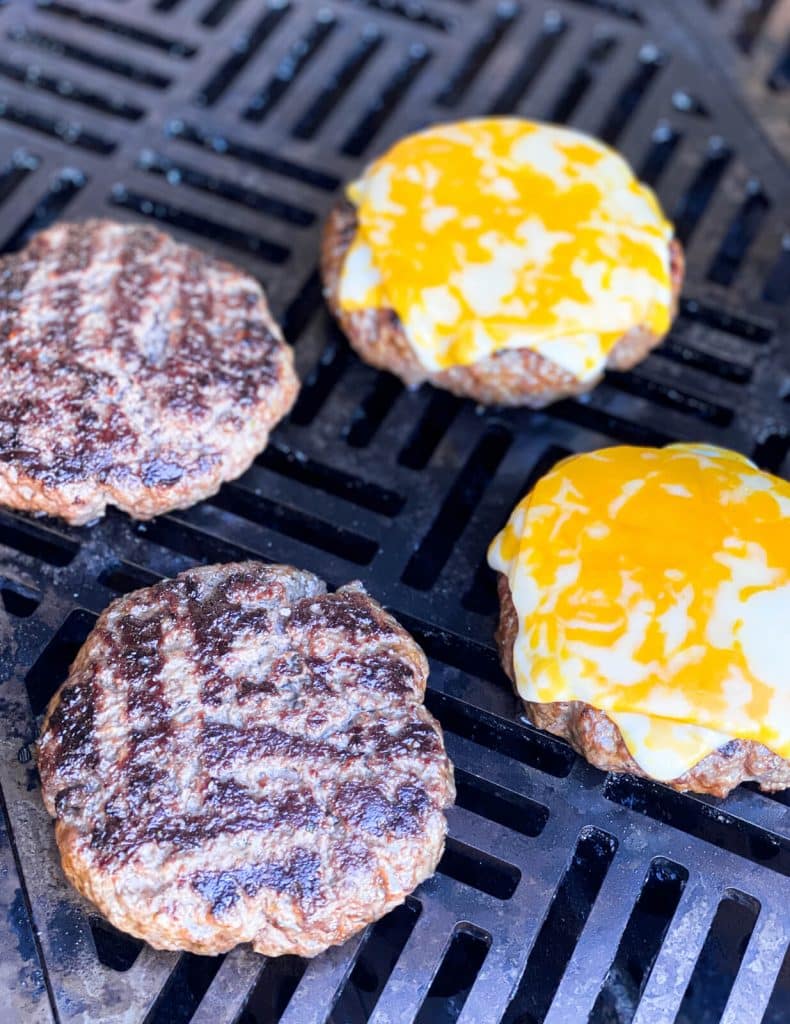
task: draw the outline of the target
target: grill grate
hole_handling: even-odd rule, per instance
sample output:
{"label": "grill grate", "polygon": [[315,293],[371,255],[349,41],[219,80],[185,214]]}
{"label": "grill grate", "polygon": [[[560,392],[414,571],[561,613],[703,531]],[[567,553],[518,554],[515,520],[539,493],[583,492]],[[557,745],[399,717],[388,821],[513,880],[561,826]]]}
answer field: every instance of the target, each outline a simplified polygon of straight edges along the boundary
{"label": "grill grate", "polygon": [[[733,2],[600,0],[524,4],[512,0],[198,0],[19,0],[0,8],[0,244],[10,251],[58,216],[146,217],[249,268],[263,280],[294,349],[304,388],[294,412],[247,475],[198,507],[139,525],[114,512],[91,530],[0,512],[0,595],[3,603],[1,887],[8,913],[0,921],[0,974],[16,1019],[28,1021],[267,1022],[526,1024],[786,1021],[790,979],[790,830],[786,796],[770,798],[743,787],[724,803],[675,794],[658,785],[603,775],[521,720],[491,644],[496,605],[484,548],[523,491],[564,454],[614,443],[661,444],[673,439],[704,439],[739,449],[773,472],[790,475],[789,178],[776,150],[783,63],[762,126],[743,103],[755,101],[747,80],[789,15],[787,2],[753,4],[738,23]],[[302,564],[336,584],[360,577],[418,638],[432,661],[428,707],[441,719],[458,773],[459,797],[441,870],[383,922],[315,961],[263,959],[242,948],[215,959],[155,952],[108,927],[62,880],[30,753],[38,716],[98,613],[113,597],[196,563],[251,556]],[[538,413],[485,411],[427,388],[413,394],[354,359],[322,307],[316,264],[318,228],[341,182],[383,145],[431,120],[493,110],[559,119],[607,137],[657,187],[688,248],[689,274],[682,311],[668,341],[631,374],[610,376],[591,396]],[[733,45],[745,52],[721,78],[707,65],[726,62]]]}

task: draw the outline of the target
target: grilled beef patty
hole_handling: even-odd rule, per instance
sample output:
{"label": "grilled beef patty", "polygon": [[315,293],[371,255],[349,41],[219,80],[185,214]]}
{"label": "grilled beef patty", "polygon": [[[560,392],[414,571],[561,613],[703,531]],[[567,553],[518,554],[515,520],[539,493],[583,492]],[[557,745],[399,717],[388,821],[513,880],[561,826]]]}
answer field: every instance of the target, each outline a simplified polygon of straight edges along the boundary
{"label": "grilled beef patty", "polygon": [[317,576],[292,568],[251,562],[197,568],[113,602],[100,618],[48,708],[37,758],[46,807],[56,820],[56,836],[66,877],[118,927],[160,947],[213,955],[247,941],[260,953],[314,955],[342,941],[395,906],[435,869],[442,852],[446,828],[444,810],[454,799],[453,770],[444,750],[441,729],[422,704],[428,668],[418,644],[355,583],[330,594]]}
{"label": "grilled beef patty", "polygon": [[[344,198],[331,210],[324,232],[321,261],[325,295],[330,309],[347,336],[351,345],[362,359],[373,366],[394,373],[410,388],[426,382],[481,403],[540,408],[560,399],[590,391],[599,380],[580,381],[570,373],[537,352],[527,349],[503,350],[467,366],[454,366],[436,373],[425,369],[410,344],[398,315],[390,308],[367,309],[349,312],[341,307],[339,296],[342,268],[357,231],[356,209]],[[662,339],[643,325],[634,325],[609,352],[607,366],[615,370],[628,370],[642,360]],[[674,317],[684,276],[684,257],[681,242],[674,240],[670,243],[671,277]]]}
{"label": "grilled beef patty", "polygon": [[[605,712],[583,701],[562,701],[546,703],[523,701],[527,716],[534,725],[563,738],[580,754],[597,767],[605,771],[625,772],[649,778],[630,754],[617,725]],[[763,745],[750,740],[733,739],[705,757],[684,774],[665,784],[679,791],[691,791],[723,797],[742,782],[750,781],[758,783],[763,791],[776,791],[790,787],[790,763]],[[496,637],[503,669],[515,684],[513,648],[518,632],[518,617],[507,577],[500,572],[498,579],[500,618]]]}
{"label": "grilled beef patty", "polygon": [[19,253],[0,258],[0,503],[19,509],[59,516],[77,525],[101,516],[110,503],[141,519],[190,504],[217,491],[221,483],[242,473],[265,445],[271,428],[289,411],[298,390],[292,356],[270,314],[261,288],[251,276],[149,227],[95,220],[58,224],[38,235]]}

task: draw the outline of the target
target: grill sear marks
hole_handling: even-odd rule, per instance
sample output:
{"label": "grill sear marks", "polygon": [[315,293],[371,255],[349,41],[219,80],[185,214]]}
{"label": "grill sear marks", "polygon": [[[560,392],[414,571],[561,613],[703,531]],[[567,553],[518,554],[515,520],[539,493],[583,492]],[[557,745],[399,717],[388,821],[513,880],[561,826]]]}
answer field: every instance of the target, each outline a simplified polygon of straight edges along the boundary
{"label": "grill sear marks", "polygon": [[264,607],[244,607],[242,602],[246,592],[255,587],[256,581],[249,573],[238,572],[231,575],[207,595],[201,593],[199,586],[188,580],[184,581],[183,592],[186,598],[188,624],[194,639],[194,657],[202,676],[201,701],[209,706],[222,704],[223,696],[238,686],[251,685],[249,680],[242,678],[235,683],[222,668],[222,659],[243,634],[266,634],[271,626],[269,610]]}
{"label": "grill sear marks", "polygon": [[337,816],[354,827],[378,837],[391,836],[400,837],[418,834],[425,814],[431,804],[428,795],[418,784],[404,784],[398,787],[393,800],[388,799],[380,786],[358,782],[345,782],[338,787],[331,807]]}
{"label": "grill sear marks", "polygon": [[96,703],[96,692],[92,675],[85,672],[74,682],[64,686],[60,692],[60,700],[50,719],[49,726],[51,736],[54,741],[42,748],[39,758],[39,769],[43,777],[52,777],[55,772],[62,781],[79,778],[87,771],[96,767],[98,763],[98,755],[94,730]]}
{"label": "grill sear marks", "polygon": [[289,896],[304,907],[309,907],[319,901],[321,896],[320,873],[320,859],[316,854],[304,849],[296,849],[287,859],[256,864],[233,870],[214,872],[198,872],[193,878],[192,885],[209,904],[214,915],[221,916],[236,904],[242,891],[247,897],[255,897],[264,887]]}
{"label": "grill sear marks", "polygon": [[387,878],[408,877],[408,869],[390,859],[438,857],[444,832],[443,809],[453,798],[452,776],[438,728],[421,703],[427,664],[411,638],[356,584],[329,595],[315,576],[285,567],[246,563],[197,569],[115,601],[100,618],[74,665],[77,675],[64,684],[41,738],[42,790],[48,809],[78,834],[80,867],[69,876],[118,878],[118,893],[148,893],[162,914],[190,899],[191,913],[223,917],[267,891],[259,914],[282,898],[312,921],[320,919],[333,899],[360,903],[362,915],[391,896]]}
{"label": "grill sear marks", "polygon": [[177,851],[198,850],[204,844],[221,836],[255,832],[266,832],[284,828],[313,830],[320,826],[322,810],[309,793],[294,789],[268,797],[257,797],[234,781],[211,781],[207,788],[203,813],[174,818],[164,799],[166,773],[155,773],[146,781],[146,793],[135,802],[129,794],[128,808],[113,807],[102,826],[93,831],[90,844],[100,855],[101,862],[106,865],[117,857],[127,857],[147,843],[174,847]]}
{"label": "grill sear marks", "polygon": [[88,521],[91,511],[75,507],[94,501],[102,513],[107,488],[113,488],[112,499],[123,507],[127,491],[131,511],[153,491],[164,509],[184,503],[174,495],[198,487],[196,498],[215,491],[221,480],[238,475],[265,443],[268,430],[290,408],[297,386],[288,352],[273,323],[260,288],[251,277],[151,228],[93,220],[80,224],[58,224],[35,238],[22,252],[0,259],[0,463],[10,463],[44,490],[59,491],[79,485],[82,494],[60,498],[64,510],[53,507],[58,495],[27,496],[23,506],[60,514],[75,522]]}

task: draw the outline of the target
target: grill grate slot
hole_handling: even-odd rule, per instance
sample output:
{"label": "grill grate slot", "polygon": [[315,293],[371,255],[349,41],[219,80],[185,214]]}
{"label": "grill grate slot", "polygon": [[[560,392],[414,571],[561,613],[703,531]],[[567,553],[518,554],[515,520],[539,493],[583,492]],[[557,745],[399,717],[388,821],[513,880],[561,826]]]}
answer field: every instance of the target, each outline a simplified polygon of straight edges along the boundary
{"label": "grill grate slot", "polygon": [[7,580],[0,575],[0,600],[8,614],[20,618],[28,618],[36,609],[40,602],[38,596],[28,588],[14,581]]}
{"label": "grill grate slot", "polygon": [[59,686],[65,681],[70,667],[77,653],[95,624],[97,615],[82,609],[71,612],[27,674],[25,682],[33,714],[37,716],[42,713]]}
{"label": "grill grate slot", "polygon": [[762,297],[766,301],[779,305],[787,303],[790,298],[790,235],[783,237],[781,251],[767,277]]}
{"label": "grill grate slot", "polygon": [[[206,8],[200,19],[201,24],[207,27],[214,28],[221,24],[232,12],[239,5],[239,0],[216,0],[216,2],[210,3]],[[172,0],[165,1],[172,3]]]}
{"label": "grill grate slot", "polygon": [[185,1024],[189,1021],[222,964],[223,956],[211,957],[200,956],[190,953],[182,953],[177,965],[146,1021],[146,1024]]}
{"label": "grill grate slot", "polygon": [[789,946],[784,959],[761,1024],[781,1024],[786,1016],[788,1001],[790,997],[790,948]]}
{"label": "grill grate slot", "polygon": [[491,936],[481,929],[467,924],[457,927],[454,931],[448,948],[414,1024],[454,1024],[458,1019],[474,982],[485,960],[491,944]]}
{"label": "grill grate slot", "polygon": [[[715,1024],[719,1021],[745,952],[746,945],[754,929],[760,907],[753,898],[742,893],[731,891],[720,903],[706,940],[692,975],[677,1017],[678,1024]],[[709,982],[710,977],[715,977],[718,983],[712,996]]]}
{"label": "grill grate slot", "polygon": [[362,32],[356,44],[328,77],[326,86],[315,100],[303,113],[292,129],[293,136],[300,139],[309,139],[313,137],[368,64],[382,43],[382,37],[377,27],[368,25]]}
{"label": "grill grate slot", "polygon": [[569,121],[583,98],[595,81],[601,68],[617,49],[617,38],[607,35],[599,35],[590,45],[583,57],[581,64],[574,71],[552,107],[549,116],[549,120],[564,123]]}
{"label": "grill grate slot", "polygon": [[266,1024],[279,1021],[304,974],[307,966],[307,960],[294,956],[283,956],[267,960],[262,973],[244,1009],[238,1019],[238,1024]]}
{"label": "grill grate slot", "polygon": [[614,960],[589,1018],[589,1024],[606,1024],[611,1021],[627,1024],[632,1020],[661,946],[671,923],[688,879],[688,872],[684,867],[659,857],[651,863],[644,885],[624,931]]}
{"label": "grill grate slot", "polygon": [[420,902],[412,897],[407,897],[406,902],[392,911],[369,929],[348,980],[342,990],[327,1024],[366,1024],[385,985],[418,920],[421,910]]}
{"label": "grill grate slot", "polygon": [[9,33],[9,37],[13,42],[22,43],[55,56],[62,56],[74,61],[118,76],[139,84],[165,90],[171,83],[171,77],[140,67],[137,63],[63,41],[47,33],[25,29],[12,29]]}
{"label": "grill grate slot", "polygon": [[740,50],[746,54],[750,53],[756,39],[760,33],[765,22],[775,5],[776,0],[752,0],[744,5],[734,36],[735,41]]}
{"label": "grill grate slot", "polygon": [[124,973],[132,968],[143,947],[143,942],[119,931],[102,918],[93,915],[89,920],[91,933],[95,944],[97,957],[100,963],[114,971]]}
{"label": "grill grate slot", "polygon": [[621,0],[572,0],[572,3],[595,10],[609,14],[621,19],[641,24],[643,20],[637,5]]}
{"label": "grill grate slot", "polygon": [[450,30],[452,23],[449,19],[429,10],[418,0],[409,0],[405,3],[400,0],[354,0],[354,2],[371,10],[379,12],[439,31],[445,32]]}
{"label": "grill grate slot", "polygon": [[386,120],[390,116],[431,58],[431,50],[423,43],[414,43],[409,48],[394,73],[383,87],[379,95],[367,109],[346,138],[342,146],[342,152],[349,156],[360,156],[372,141]]}
{"label": "grill grate slot", "polygon": [[497,7],[495,14],[484,30],[483,34],[474,43],[435,99],[438,105],[450,108],[455,107],[465,95],[498,45],[505,33],[516,20],[520,12],[518,5],[508,0],[503,0]]}
{"label": "grill grate slot", "polygon": [[84,88],[70,79],[48,75],[35,66],[26,67],[0,59],[0,76],[15,82],[22,83],[32,88],[66,99],[70,102],[82,105],[94,110],[130,121],[137,121],[145,114],[144,108],[116,97],[108,97],[98,92]]}
{"label": "grill grate slot", "polygon": [[245,119],[255,122],[261,121],[282,97],[291,84],[318,53],[338,25],[332,12],[327,9],[321,9],[311,27],[290,49],[277,68],[273,76],[261,90],[251,100],[244,113]]}
{"label": "grill grate slot", "polygon": [[521,872],[517,867],[487,853],[472,847],[450,836],[446,841],[444,854],[438,866],[437,871],[457,881],[503,901],[511,899],[521,878]]}
{"label": "grill grate slot", "polygon": [[524,59],[492,104],[488,113],[495,114],[505,114],[513,112],[522,98],[548,62],[559,45],[567,27],[566,21],[553,10],[546,14],[541,32],[533,42]]}
{"label": "grill grate slot", "polygon": [[199,91],[196,98],[199,103],[208,107],[216,103],[255,56],[269,36],[289,12],[290,8],[286,0],[271,0],[266,11],[249,31],[238,36],[233,44],[231,53]]}
{"label": "grill grate slot", "polygon": [[176,162],[158,153],[146,150],[141,156],[137,166],[153,175],[164,177],[172,185],[184,185],[242,206],[298,227],[308,226],[315,221],[315,214],[304,208],[284,201],[274,196],[239,186],[227,181],[204,173],[190,166]]}
{"label": "grill grate slot", "polygon": [[713,804],[708,804],[689,796],[684,796],[650,781],[636,777],[611,775],[605,784],[604,795],[612,801],[655,820],[664,822],[688,834],[761,865],[786,877],[790,874],[790,840],[774,834],[749,822],[739,820]]}
{"label": "grill grate slot", "polygon": [[0,544],[29,556],[34,557],[52,566],[68,566],[80,548],[78,544],[66,538],[44,530],[21,518],[16,520],[4,513],[0,513]]}
{"label": "grill grate slot", "polygon": [[607,381],[611,386],[634,395],[646,398],[668,408],[676,409],[684,413],[720,426],[727,426],[732,420],[734,414],[732,410],[718,404],[711,402],[635,373],[624,375],[609,374]]}
{"label": "grill grate slot", "polygon": [[710,141],[707,155],[675,212],[674,219],[676,235],[685,245],[688,241],[710,203],[717,188],[731,160],[731,151],[727,143],[717,137]]}
{"label": "grill grate slot", "polygon": [[229,484],[223,487],[218,494],[209,499],[210,504],[255,523],[268,527],[284,535],[307,543],[359,565],[368,565],[378,550],[378,545],[374,540],[344,528],[337,527],[330,522],[297,510],[288,508],[258,494],[254,495],[237,486]]}
{"label": "grill grate slot", "polygon": [[68,21],[76,21],[85,26],[99,30],[166,53],[170,56],[188,58],[194,56],[197,51],[195,47],[180,40],[163,36],[159,34],[100,15],[95,15],[57,0],[41,0],[38,6],[50,16],[54,15]]}
{"label": "grill grate slot", "polygon": [[354,448],[364,448],[372,442],[376,434],[404,389],[401,383],[394,377],[387,375],[381,375],[355,411],[352,420],[344,434],[346,442]]}
{"label": "grill grate slot", "polygon": [[338,332],[334,329],[332,336],[323,351],[315,368],[304,378],[298,398],[290,416],[292,422],[301,426],[309,425],[317,415],[339,381],[349,362],[348,350],[338,339]]}
{"label": "grill grate slot", "polygon": [[749,183],[746,197],[738,210],[708,271],[708,278],[720,285],[731,285],[771,206],[770,202],[762,190],[759,182],[754,181]]}
{"label": "grill grate slot", "polygon": [[290,251],[278,243],[241,229],[192,213],[188,210],[150,197],[129,189],[122,185],[115,185],[111,194],[112,205],[125,208],[169,226],[183,229],[191,233],[222,244],[242,252],[250,253],[262,259],[275,264],[285,262]]}
{"label": "grill grate slot", "polygon": [[400,464],[414,470],[421,470],[426,466],[461,408],[461,402],[453,396],[445,392],[437,391],[430,395],[427,405],[413,432],[400,452],[398,458]]}
{"label": "grill grate slot", "polygon": [[239,545],[227,542],[192,528],[186,524],[167,517],[139,525],[136,530],[149,541],[159,545],[199,563],[243,561],[252,558],[261,558],[259,554]]}
{"label": "grill grate slot", "polygon": [[0,171],[0,204],[4,203],[18,187],[38,165],[39,160],[23,151],[18,151],[12,158]]}
{"label": "grill grate slot", "polygon": [[82,172],[71,168],[60,170],[44,194],[34,207],[32,213],[22,221],[5,241],[4,250],[10,252],[20,248],[37,232],[49,226],[68,206],[72,200],[86,184],[86,179]]}
{"label": "grill grate slot", "polygon": [[462,769],[455,768],[455,780],[458,793],[456,803],[464,809],[529,837],[535,837],[541,834],[549,817],[549,812],[547,808],[519,794],[510,792],[485,780],[470,774]]}
{"label": "grill grate slot", "polygon": [[473,512],[511,444],[512,435],[502,427],[495,427],[485,433],[462,468],[430,528],[407,564],[402,578],[407,585],[423,590],[429,589],[435,582],[445,565],[456,542],[463,532]]}
{"label": "grill grate slot", "polygon": [[22,108],[0,97],[0,119],[60,140],[65,144],[103,155],[109,155],[114,151],[116,143],[82,127],[78,122],[54,119],[46,115]]}
{"label": "grill grate slot", "polygon": [[681,134],[668,122],[662,120],[653,131],[649,149],[639,169],[639,177],[649,185],[656,186],[661,176],[669,164],[682,138]]}
{"label": "grill grate slot", "polygon": [[257,464],[272,470],[278,474],[321,491],[340,497],[361,507],[388,517],[396,516],[403,508],[404,498],[396,492],[347,473],[320,464],[298,452],[294,452],[273,441],[256,460]]}
{"label": "grill grate slot", "polygon": [[168,133],[174,138],[214,152],[226,155],[266,171],[296,180],[322,190],[333,191],[339,184],[339,180],[331,175],[305,167],[279,156],[242,143],[235,142],[223,136],[204,132],[196,126],[179,120],[170,123]]}
{"label": "grill grate slot", "polygon": [[605,142],[615,145],[645,96],[654,80],[665,63],[665,58],[657,48],[651,44],[646,44],[640,52],[637,66],[616,98],[601,125],[598,134]]}
{"label": "grill grate slot", "polygon": [[568,775],[576,757],[568,746],[544,733],[529,731],[506,720],[498,719],[480,709],[470,707],[465,703],[439,691],[431,690],[426,695],[426,706],[440,721],[444,729],[492,751],[497,751],[520,762],[557,777],[564,777]]}
{"label": "grill grate slot", "polygon": [[662,344],[657,354],[678,363],[699,369],[728,381],[739,383],[747,383],[751,377],[751,371],[750,367],[717,357],[706,352],[700,351],[670,336]]}
{"label": "grill grate slot", "polygon": [[137,589],[152,585],[158,581],[160,577],[139,567],[122,563],[114,567],[109,567],[101,572],[98,577],[98,583],[120,594],[125,594]]}
{"label": "grill grate slot", "polygon": [[778,92],[782,92],[790,88],[790,39],[784,46],[767,80],[767,84],[772,91]]}
{"label": "grill grate slot", "polygon": [[616,842],[613,837],[595,829],[588,829],[580,836],[571,860],[560,881],[548,912],[535,941],[524,971],[503,1020],[503,1024],[519,1024],[523,1021],[540,1024],[545,1018],[556,990],[616,852]]}

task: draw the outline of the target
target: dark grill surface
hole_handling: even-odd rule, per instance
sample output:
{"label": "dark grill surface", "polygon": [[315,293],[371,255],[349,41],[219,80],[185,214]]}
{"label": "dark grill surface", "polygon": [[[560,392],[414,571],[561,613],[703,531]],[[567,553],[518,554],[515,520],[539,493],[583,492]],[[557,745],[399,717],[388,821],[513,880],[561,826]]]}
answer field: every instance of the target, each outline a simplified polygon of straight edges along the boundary
{"label": "dark grill surface", "polygon": [[[304,386],[297,407],[249,474],[194,509],[140,525],[117,513],[83,530],[0,512],[0,595],[8,616],[0,631],[2,773],[0,963],[5,1021],[288,1022],[595,1024],[777,1024],[790,1020],[790,801],[742,788],[723,803],[685,795],[627,777],[605,776],[523,722],[492,648],[496,596],[484,549],[526,487],[565,453],[618,443],[661,444],[673,439],[703,439],[740,449],[772,472],[790,475],[790,224],[790,182],[780,154],[786,141],[788,2],[580,0],[548,6],[514,0],[213,0],[56,0],[40,4],[17,0],[0,8],[0,245],[10,251],[58,216],[148,218],[249,268],[263,280],[294,347]],[[31,758],[37,720],[99,612],[115,596],[196,563],[246,557],[293,562],[338,583],[359,577],[417,636],[433,662],[428,705],[442,722],[457,770],[459,797],[441,870],[404,905],[349,944],[309,963],[288,957],[268,962],[241,949],[217,959],[154,952],[110,928],[63,882]],[[434,120],[492,111],[567,121],[618,145],[659,192],[689,252],[689,274],[681,314],[667,342],[632,374],[612,375],[588,399],[562,402],[543,413],[484,411],[429,388],[413,393],[354,359],[322,307],[316,264],[319,225],[342,181],[396,136]]]}

